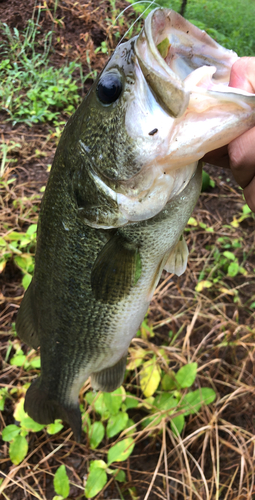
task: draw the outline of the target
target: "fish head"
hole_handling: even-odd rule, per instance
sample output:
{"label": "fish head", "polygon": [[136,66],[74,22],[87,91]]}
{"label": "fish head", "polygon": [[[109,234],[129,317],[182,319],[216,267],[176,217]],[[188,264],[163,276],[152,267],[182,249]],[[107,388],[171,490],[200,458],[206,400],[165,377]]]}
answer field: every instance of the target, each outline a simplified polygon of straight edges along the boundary
{"label": "fish head", "polygon": [[140,34],[129,41],[119,45],[66,129],[63,139],[69,164],[76,162],[76,173],[74,177],[74,186],[81,215],[87,224],[93,227],[108,229],[148,219],[159,213],[170,200],[184,189],[194,174],[198,161],[206,152],[225,145],[254,124],[254,96],[228,87],[231,67],[238,57],[233,51],[223,48],[208,35],[170,9],[158,8],[150,13]]}

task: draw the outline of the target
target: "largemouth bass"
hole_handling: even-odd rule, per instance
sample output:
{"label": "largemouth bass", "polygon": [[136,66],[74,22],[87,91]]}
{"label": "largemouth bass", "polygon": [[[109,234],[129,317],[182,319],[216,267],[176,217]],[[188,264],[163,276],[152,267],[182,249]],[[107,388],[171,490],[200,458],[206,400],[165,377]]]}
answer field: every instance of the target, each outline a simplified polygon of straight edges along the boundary
{"label": "largemouth bass", "polygon": [[206,34],[169,9],[155,9],[147,18],[140,34],[118,47],[84,100],[66,126],[58,146],[40,211],[34,277],[23,299],[17,319],[17,333],[23,341],[35,348],[40,346],[41,374],[31,385],[26,394],[25,409],[36,422],[47,424],[59,417],[71,425],[76,441],[81,437],[81,419],[78,401],[79,390],[90,375],[93,388],[111,392],[123,383],[129,345],[144,317],[163,269],[181,275],[185,270],[189,253],[182,233],[199,196],[201,185],[201,167],[197,162],[209,151],[225,145],[255,124],[255,96],[228,87],[230,69],[237,57],[235,53],[220,46]]}

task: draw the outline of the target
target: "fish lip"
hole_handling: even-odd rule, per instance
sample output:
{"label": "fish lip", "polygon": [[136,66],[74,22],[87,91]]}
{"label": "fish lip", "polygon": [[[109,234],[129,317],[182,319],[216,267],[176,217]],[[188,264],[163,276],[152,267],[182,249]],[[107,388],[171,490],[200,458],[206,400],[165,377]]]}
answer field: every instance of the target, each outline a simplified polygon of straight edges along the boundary
{"label": "fish lip", "polygon": [[[219,83],[228,86],[231,67],[238,57],[235,52],[224,48],[209,36],[206,32],[199,29],[173,10],[165,8],[156,8],[147,16],[143,29],[136,39],[134,49],[137,58],[145,79],[159,103],[172,117],[177,118],[183,115],[189,104],[191,94],[197,84],[201,86],[199,79],[208,75],[207,82],[203,81],[202,85],[205,89],[208,82],[208,91],[212,86],[215,90]],[[169,46],[165,58],[160,53],[158,49],[159,44],[169,38]]]}
{"label": "fish lip", "polygon": [[152,11],[147,17],[143,29],[136,39],[134,47],[134,51],[137,57],[140,66],[146,80],[152,90],[160,105],[172,116],[176,118],[182,115],[187,107],[189,102],[189,92],[185,87],[183,82],[179,76],[170,68],[161,55],[157,47],[158,25],[161,25],[160,32],[164,32],[165,28],[166,22],[172,12],[170,9],[158,8]]}

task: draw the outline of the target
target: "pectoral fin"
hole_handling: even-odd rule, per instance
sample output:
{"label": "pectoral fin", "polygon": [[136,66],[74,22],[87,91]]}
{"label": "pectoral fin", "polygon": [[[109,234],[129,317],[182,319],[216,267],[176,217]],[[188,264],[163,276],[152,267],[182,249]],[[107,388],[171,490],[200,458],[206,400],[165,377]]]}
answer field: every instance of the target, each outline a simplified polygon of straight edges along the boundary
{"label": "pectoral fin", "polygon": [[107,368],[99,372],[91,374],[91,384],[94,390],[101,390],[105,392],[111,392],[115,390],[122,385],[124,378],[126,366],[127,355],[123,356],[114,366]]}
{"label": "pectoral fin", "polygon": [[176,274],[178,276],[182,275],[185,271],[187,266],[187,262],[189,253],[187,245],[185,240],[183,236],[181,236],[180,240],[171,252],[165,265],[164,268],[167,272]]}
{"label": "pectoral fin", "polygon": [[26,394],[24,408],[30,417],[38,423],[45,425],[52,423],[57,419],[61,419],[69,424],[73,432],[76,441],[80,443],[81,435],[81,416],[79,406],[77,400],[77,405],[71,407],[62,404],[50,397],[50,395],[44,390],[41,377],[40,377],[34,381],[29,388]]}
{"label": "pectoral fin", "polygon": [[19,310],[17,317],[16,324],[16,328],[18,336],[27,344],[35,349],[39,348],[40,342],[39,337],[36,328],[36,324],[34,307],[33,300],[33,293],[32,282],[26,291]]}
{"label": "pectoral fin", "polygon": [[126,240],[117,231],[112,238],[108,241],[99,254],[93,266],[91,276],[91,283],[92,289],[97,300],[110,304],[118,302],[128,295],[132,286],[136,284],[141,274],[141,261],[138,248]]}

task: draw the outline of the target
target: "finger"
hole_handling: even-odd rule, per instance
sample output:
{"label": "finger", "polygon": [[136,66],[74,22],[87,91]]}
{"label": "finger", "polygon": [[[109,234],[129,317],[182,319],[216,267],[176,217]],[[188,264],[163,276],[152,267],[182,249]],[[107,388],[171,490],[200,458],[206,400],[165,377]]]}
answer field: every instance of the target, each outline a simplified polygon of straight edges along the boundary
{"label": "finger", "polygon": [[255,211],[255,178],[254,176],[252,180],[249,184],[244,190],[244,195],[247,203],[250,208],[254,213]]}
{"label": "finger", "polygon": [[204,161],[213,165],[225,168],[230,168],[229,157],[228,153],[228,149],[227,145],[217,149],[213,151],[207,153],[202,159]]}
{"label": "finger", "polygon": [[255,137],[255,128],[253,128],[243,134],[237,138],[228,145],[228,151],[230,162],[230,166],[234,176],[238,184],[243,188],[247,187],[255,175],[255,165],[254,154],[250,153],[254,151]]}
{"label": "finger", "polygon": [[246,91],[251,93],[255,92],[255,57],[244,57],[237,60],[233,65],[231,69],[229,86],[232,87],[239,88]]}

